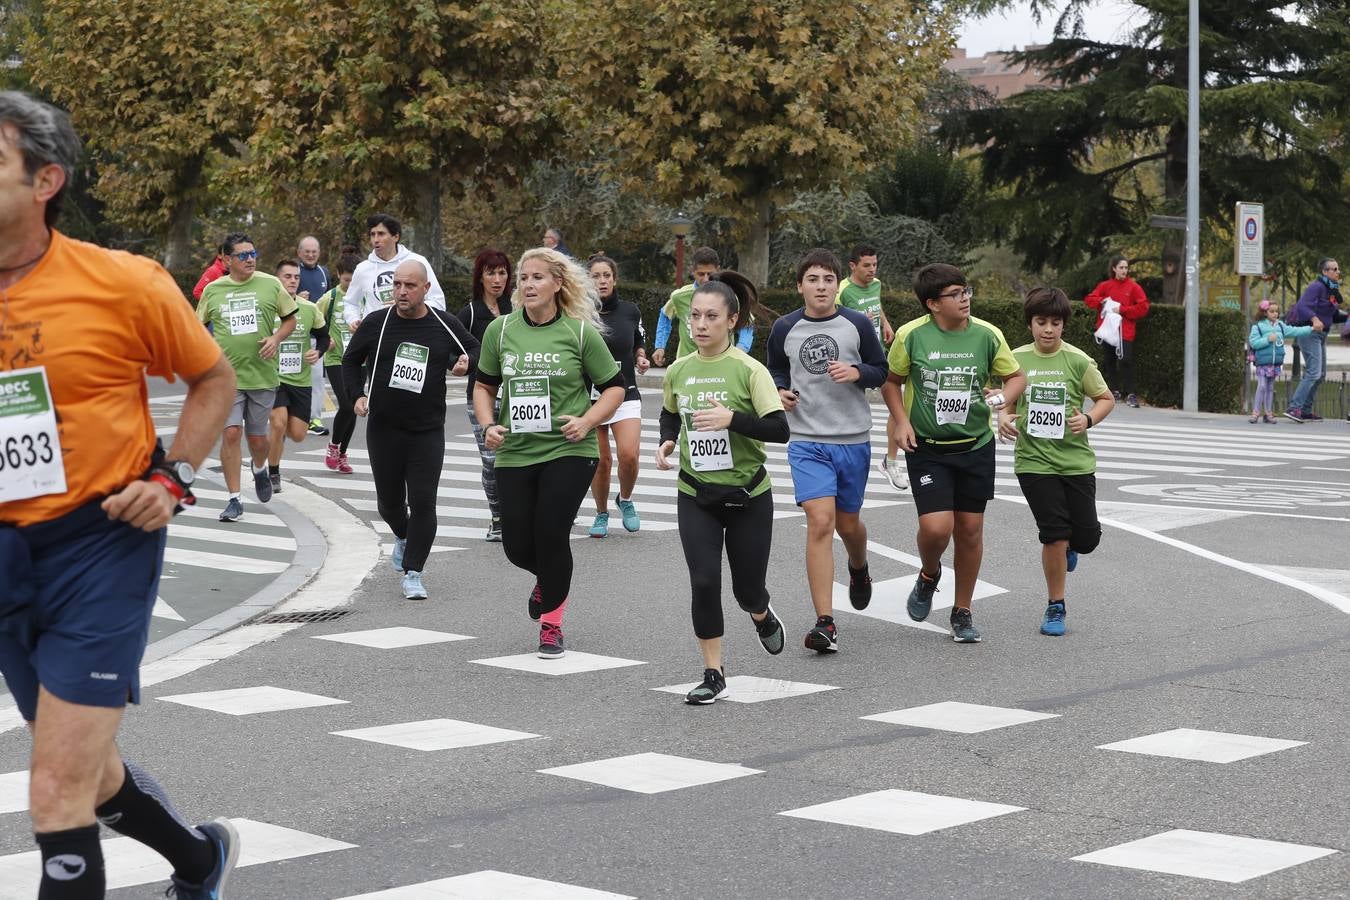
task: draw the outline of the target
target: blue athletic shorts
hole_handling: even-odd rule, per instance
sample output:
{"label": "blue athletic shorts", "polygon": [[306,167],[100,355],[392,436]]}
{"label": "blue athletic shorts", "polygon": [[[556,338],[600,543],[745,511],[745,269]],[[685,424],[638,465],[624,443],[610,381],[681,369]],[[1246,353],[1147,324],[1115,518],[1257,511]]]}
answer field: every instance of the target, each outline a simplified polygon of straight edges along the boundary
{"label": "blue athletic shorts", "polygon": [[867,479],[870,472],[871,447],[869,441],[853,444],[835,444],[795,440],[788,443],[788,457],[794,485],[795,500],[799,505],[809,500],[834,496],[837,512],[856,513],[862,508]]}
{"label": "blue athletic shorts", "polygon": [[162,565],[167,529],[148,533],[121,522],[110,521],[96,500],[57,519],[22,528],[0,525],[0,571],[5,575],[0,590],[0,672],[26,721],[35,721],[39,684],[62,700],[82,705],[119,708],[139,701],[139,667],[147,641]]}

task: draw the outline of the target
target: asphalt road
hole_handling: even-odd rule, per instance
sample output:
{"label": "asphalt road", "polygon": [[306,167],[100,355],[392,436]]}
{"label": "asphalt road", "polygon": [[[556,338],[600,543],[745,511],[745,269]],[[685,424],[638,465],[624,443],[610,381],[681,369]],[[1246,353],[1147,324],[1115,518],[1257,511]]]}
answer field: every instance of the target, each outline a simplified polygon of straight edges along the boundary
{"label": "asphalt road", "polygon": [[[561,885],[636,897],[1260,897],[1350,897],[1350,808],[1345,772],[1350,723],[1350,569],[1344,538],[1350,511],[1350,425],[1249,426],[1244,419],[1123,409],[1092,434],[1102,458],[1103,545],[1069,578],[1069,635],[1054,640],[1036,633],[1044,595],[1034,526],[1001,450],[998,498],[989,508],[982,586],[974,611],[985,642],[959,647],[942,631],[910,626],[900,606],[913,578],[914,507],[874,474],[865,509],[878,594],[866,616],[838,608],[842,652],[823,658],[800,647],[812,617],[804,585],[804,532],[785,473],[773,472],[778,498],[769,586],[791,641],[779,658],[762,653],[747,619],[727,596],[726,673],[770,680],[732,693],[747,701],[692,708],[661,688],[694,683],[702,672],[689,620],[687,575],[662,479],[645,451],[637,501],[647,527],[574,542],[576,576],[565,628],[569,662],[600,654],[614,667],[558,676],[482,662],[533,652],[537,633],[523,607],[532,580],[477,537],[486,523],[463,407],[451,408],[439,544],[426,569],[429,602],[405,602],[383,559],[364,582],[330,596],[345,618],[297,628],[150,689],[122,731],[125,754],[158,775],[191,819],[244,818],[246,863],[232,878],[234,898],[320,900],[459,879],[378,897],[573,897]],[[315,454],[297,456],[287,475],[363,522],[374,519],[368,473],[336,478]],[[21,877],[32,844],[21,799],[7,805],[0,774],[0,898],[33,896]],[[157,896],[166,879],[118,845],[108,852],[120,898]],[[320,638],[401,627],[441,632],[436,642],[387,649]],[[26,766],[26,735],[0,733],[0,773]],[[320,698],[263,695],[181,696],[269,686]],[[221,706],[275,702],[325,703],[231,715]],[[599,774],[546,770],[639,755]],[[391,733],[336,734],[432,720],[454,720]],[[536,893],[489,871],[550,881]],[[414,749],[371,739],[426,741],[445,749]],[[1180,730],[1142,745],[1105,746]],[[665,757],[720,764],[709,772]],[[388,541],[387,535],[357,530],[358,541]],[[644,415],[656,417],[656,393],[648,390]],[[945,626],[941,597],[930,622]]]}

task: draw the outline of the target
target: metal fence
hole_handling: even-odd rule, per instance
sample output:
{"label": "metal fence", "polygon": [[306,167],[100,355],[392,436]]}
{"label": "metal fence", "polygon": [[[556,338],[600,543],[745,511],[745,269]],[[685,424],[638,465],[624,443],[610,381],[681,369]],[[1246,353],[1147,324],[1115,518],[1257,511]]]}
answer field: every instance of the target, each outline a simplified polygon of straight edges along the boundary
{"label": "metal fence", "polygon": [[[1314,411],[1326,419],[1350,419],[1350,397],[1347,392],[1350,387],[1347,378],[1348,373],[1344,370],[1327,373],[1326,379],[1318,389],[1314,404]],[[1275,383],[1272,408],[1275,415],[1281,415],[1286,410],[1300,380],[1292,375],[1290,368],[1286,366]],[[1248,380],[1245,386],[1243,401],[1243,411],[1250,411],[1256,389],[1257,381],[1254,366],[1248,366]]]}

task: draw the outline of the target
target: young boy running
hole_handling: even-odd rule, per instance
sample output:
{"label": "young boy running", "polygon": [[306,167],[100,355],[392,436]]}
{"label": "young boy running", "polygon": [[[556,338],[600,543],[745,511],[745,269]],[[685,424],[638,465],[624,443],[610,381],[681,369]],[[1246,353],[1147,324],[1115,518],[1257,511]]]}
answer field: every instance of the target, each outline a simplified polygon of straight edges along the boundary
{"label": "young boy running", "polygon": [[856,609],[865,609],[872,596],[867,561],[867,531],[859,516],[870,466],[871,412],[865,389],[882,386],[887,374],[886,356],[870,320],[864,313],[835,305],[840,265],[833,252],[815,248],[797,266],[797,287],[805,305],[773,322],[767,349],[768,367],[786,411],[791,434],[787,452],[797,501],[806,515],[808,532],[806,558],[808,584],[817,620],[805,637],[805,646],[820,653],[838,652],[838,637],[832,609],[834,568],[833,537],[837,531],[847,551],[850,601]]}
{"label": "young boy running", "polygon": [[[876,276],[878,269],[878,249],[867,243],[858,243],[852,250],[848,258],[849,277],[841,284],[835,301],[839,306],[859,311],[868,316],[883,347],[894,340],[894,331],[885,314],[881,299],[882,284]],[[895,424],[893,420],[887,420],[887,451],[880,468],[895,489],[902,491],[908,490],[908,480],[904,467],[897,458],[898,448],[894,438]]]}
{"label": "young boy running", "polygon": [[[275,274],[297,305],[296,328],[290,337],[280,343],[278,351],[279,384],[275,394],[270,420],[268,465],[273,494],[282,491],[280,467],[286,437],[299,444],[308,434],[312,395],[311,367],[321,360],[330,343],[326,320],[314,302],[297,294],[300,281],[300,263],[293,259],[285,259],[277,264]],[[317,349],[310,347],[312,338]]]}
{"label": "young boy running", "polygon": [[[907,613],[915,622],[927,619],[941,574],[941,557],[954,536],[955,597],[951,618],[952,639],[959,643],[976,643],[982,639],[972,620],[971,603],[982,559],[984,511],[994,492],[995,457],[989,411],[1017,401],[1027,383],[999,328],[970,315],[972,292],[962,271],[948,264],[931,264],[920,269],[914,280],[914,292],[929,314],[901,326],[889,354],[889,376],[881,392],[895,423],[896,440],[904,451],[919,524],[917,541],[922,567],[907,601]],[[1003,379],[1002,389],[981,389],[993,374]]]}
{"label": "young boy running", "polygon": [[[1038,527],[1049,600],[1039,629],[1043,635],[1062,636],[1065,632],[1065,573],[1075,569],[1079,553],[1091,553],[1102,537],[1095,505],[1095,458],[1086,431],[1103,420],[1115,407],[1113,396],[1094,361],[1083,351],[1062,341],[1063,330],[1072,310],[1066,294],[1057,288],[1038,288],[1028,293],[1023,310],[1034,341],[1014,350],[1014,356],[1026,374],[1027,386],[1012,415],[1006,406],[999,414],[999,437],[1016,441],[1014,470]],[[1081,412],[1085,397],[1093,401],[1090,412]]]}

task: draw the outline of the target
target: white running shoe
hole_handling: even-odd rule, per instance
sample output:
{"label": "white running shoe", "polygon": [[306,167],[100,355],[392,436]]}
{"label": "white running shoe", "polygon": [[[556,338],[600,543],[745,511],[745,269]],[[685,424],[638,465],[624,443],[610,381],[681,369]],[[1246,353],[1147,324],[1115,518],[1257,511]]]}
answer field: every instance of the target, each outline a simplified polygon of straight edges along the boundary
{"label": "white running shoe", "polygon": [[898,491],[908,491],[909,487],[907,468],[903,462],[897,459],[883,457],[880,468],[892,485]]}

